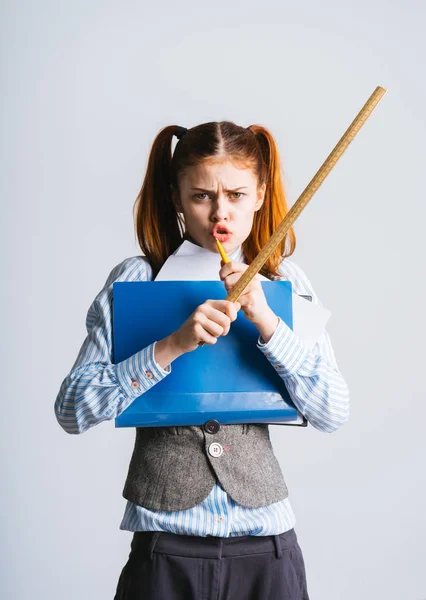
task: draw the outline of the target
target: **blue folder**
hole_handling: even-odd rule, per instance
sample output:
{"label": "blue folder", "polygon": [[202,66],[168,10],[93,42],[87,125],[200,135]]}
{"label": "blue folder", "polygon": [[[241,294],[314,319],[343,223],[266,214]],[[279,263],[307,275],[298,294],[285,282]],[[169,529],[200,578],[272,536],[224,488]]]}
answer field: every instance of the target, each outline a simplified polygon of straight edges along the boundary
{"label": "blue folder", "polygon": [[[283,381],[268,360],[256,346],[259,334],[254,325],[248,321],[241,310],[226,336],[219,337],[216,344],[204,346],[185,354],[173,361],[170,374],[136,399],[115,421],[116,427],[137,427],[201,425],[212,419],[225,424],[242,423],[284,423],[301,417],[292,402]],[[150,282],[114,282],[113,287],[113,362],[118,363],[128,358],[153,342],[162,339],[180,327],[196,308],[208,298],[224,299],[227,294],[222,281],[156,281]],[[269,305],[292,329],[292,287],[289,281],[270,281],[261,283]]]}

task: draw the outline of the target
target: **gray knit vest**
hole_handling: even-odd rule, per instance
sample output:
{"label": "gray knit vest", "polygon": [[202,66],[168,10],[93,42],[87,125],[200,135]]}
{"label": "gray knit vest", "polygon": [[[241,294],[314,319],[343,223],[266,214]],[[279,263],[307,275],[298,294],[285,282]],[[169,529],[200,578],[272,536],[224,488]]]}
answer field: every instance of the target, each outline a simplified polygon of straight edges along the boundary
{"label": "gray knit vest", "polygon": [[225,491],[240,505],[253,508],[264,506],[285,499],[288,494],[281,470],[272,448],[267,424],[218,425],[216,421],[210,421],[204,426],[137,428],[135,444],[123,493],[124,498],[149,509],[175,511],[192,508],[207,497],[216,481],[220,482]]}

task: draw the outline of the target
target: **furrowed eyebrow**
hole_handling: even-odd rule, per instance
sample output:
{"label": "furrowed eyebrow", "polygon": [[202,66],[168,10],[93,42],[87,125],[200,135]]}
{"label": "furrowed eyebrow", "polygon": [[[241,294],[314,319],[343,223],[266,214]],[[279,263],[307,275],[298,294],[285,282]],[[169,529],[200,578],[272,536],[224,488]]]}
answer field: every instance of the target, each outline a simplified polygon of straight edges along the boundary
{"label": "furrowed eyebrow", "polygon": [[[190,189],[192,190],[190,191],[201,191],[207,193],[211,193],[215,191],[213,190],[209,190],[201,188],[195,187]],[[234,192],[238,191],[242,189],[249,189],[245,186],[244,186],[233,189],[225,190],[227,192]]]}

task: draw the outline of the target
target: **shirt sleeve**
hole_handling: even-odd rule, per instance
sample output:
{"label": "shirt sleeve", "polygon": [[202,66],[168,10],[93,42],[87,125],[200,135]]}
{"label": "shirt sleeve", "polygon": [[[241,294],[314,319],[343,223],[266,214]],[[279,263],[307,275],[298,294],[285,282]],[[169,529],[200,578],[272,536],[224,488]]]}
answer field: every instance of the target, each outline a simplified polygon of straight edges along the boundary
{"label": "shirt sleeve", "polygon": [[[336,430],[349,419],[349,392],[347,384],[339,370],[328,333],[325,329],[314,346],[311,350],[291,329],[285,322],[279,319],[279,323],[273,335],[267,343],[259,336],[257,346],[270,362],[284,382],[291,398],[296,407],[313,426],[320,431],[329,432]],[[301,269],[294,262],[286,261],[282,268],[282,279],[291,279],[294,293],[311,295],[313,302],[322,306],[309,281]]]}
{"label": "shirt sleeve", "polygon": [[62,428],[67,432],[73,434],[81,433],[103,421],[115,419],[139,396],[148,390],[171,372],[171,364],[164,370],[155,360],[154,354],[156,341],[127,359],[117,364],[112,364],[112,286],[115,281],[132,281],[147,280],[147,265],[142,257],[132,257],[125,260],[113,269],[103,287],[89,308],[86,320],[87,336],[84,341],[72,369],[63,381],[55,402],[55,415]]}

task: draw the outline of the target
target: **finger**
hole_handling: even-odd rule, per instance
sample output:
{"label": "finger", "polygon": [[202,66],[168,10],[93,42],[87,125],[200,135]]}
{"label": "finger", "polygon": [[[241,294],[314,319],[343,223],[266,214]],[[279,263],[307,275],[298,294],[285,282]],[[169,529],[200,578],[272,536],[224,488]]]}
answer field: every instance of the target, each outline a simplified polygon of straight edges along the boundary
{"label": "finger", "polygon": [[226,334],[229,330],[230,324],[230,319],[224,310],[220,310],[212,306],[206,305],[199,317],[199,321],[203,326],[207,319],[213,322],[221,328],[220,332],[216,335]]}
{"label": "finger", "polygon": [[[229,330],[229,320],[224,314],[217,310],[211,317],[206,315],[199,321],[199,324],[210,334],[216,337],[218,337],[222,335]],[[221,320],[218,322],[219,318]]]}
{"label": "finger", "polygon": [[241,277],[242,273],[232,273],[224,278],[224,281],[225,285],[235,285],[237,282]]}
{"label": "finger", "polygon": [[235,261],[231,261],[223,265],[219,272],[219,275],[222,280],[226,277],[232,273],[240,272],[240,273],[246,270],[247,266],[242,263],[240,263]]}
{"label": "finger", "polygon": [[237,316],[237,312],[235,308],[235,303],[224,299],[225,300],[207,300],[206,303],[220,311],[226,314],[229,318]]}
{"label": "finger", "polygon": [[206,328],[199,323],[197,323],[195,329],[196,340],[199,340],[197,344],[202,345],[207,344],[212,345],[216,343],[218,336],[212,334],[207,331]]}
{"label": "finger", "polygon": [[[239,309],[235,303],[225,300],[224,310],[229,318],[231,322],[235,321]],[[240,304],[237,305],[240,307]]]}
{"label": "finger", "polygon": [[246,305],[249,302],[253,303],[254,302],[259,299],[259,297],[257,291],[252,289],[246,288],[243,292],[239,297],[238,300],[242,305]]}
{"label": "finger", "polygon": [[[233,321],[237,318],[237,311],[233,303],[226,300],[209,300],[205,302],[209,307],[218,312],[217,317],[219,320],[221,316],[226,319]],[[205,312],[211,319],[213,314],[214,313],[209,312]],[[223,323],[223,319],[217,322]],[[229,321],[224,321],[229,325]],[[216,317],[213,318],[216,320]]]}

